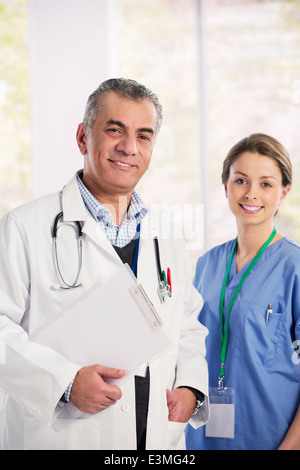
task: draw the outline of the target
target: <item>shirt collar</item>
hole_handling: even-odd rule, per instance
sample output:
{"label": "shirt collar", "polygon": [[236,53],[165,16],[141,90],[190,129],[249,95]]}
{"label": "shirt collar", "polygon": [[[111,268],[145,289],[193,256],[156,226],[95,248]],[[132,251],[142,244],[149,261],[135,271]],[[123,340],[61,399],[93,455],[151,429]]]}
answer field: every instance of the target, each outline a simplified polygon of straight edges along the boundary
{"label": "shirt collar", "polygon": [[[111,225],[113,224],[112,220],[112,216],[109,210],[98,201],[93,195],[86,187],[82,181],[79,174],[77,175],[77,181],[80,192],[84,202],[87,208],[95,220],[100,221],[100,220]],[[139,195],[136,191],[134,191],[131,198],[130,204],[128,209],[127,214],[124,218],[121,225],[124,223],[128,223],[131,221],[136,221],[137,225],[141,221],[144,216],[148,213],[148,209]]]}

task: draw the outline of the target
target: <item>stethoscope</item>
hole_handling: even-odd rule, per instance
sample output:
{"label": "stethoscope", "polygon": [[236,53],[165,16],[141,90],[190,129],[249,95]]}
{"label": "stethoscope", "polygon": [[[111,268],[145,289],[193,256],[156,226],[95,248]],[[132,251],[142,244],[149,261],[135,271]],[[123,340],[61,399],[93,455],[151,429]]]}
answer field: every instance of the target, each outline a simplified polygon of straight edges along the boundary
{"label": "stethoscope", "polygon": [[54,244],[54,249],[56,265],[59,276],[63,285],[55,284],[51,287],[55,290],[61,290],[59,289],[65,290],[74,289],[79,287],[83,287],[83,283],[77,284],[81,272],[82,266],[82,230],[81,225],[79,221],[74,221],[77,230],[78,238],[78,269],[77,274],[75,280],[73,284],[68,284],[65,280],[62,274],[60,266],[59,261],[57,246],[57,237],[58,225],[59,221],[63,216],[63,212],[59,212],[55,218],[52,231],[52,237]]}
{"label": "stethoscope", "polygon": [[[79,221],[74,221],[77,230],[78,240],[78,268],[75,280],[73,284],[68,284],[64,278],[60,266],[57,245],[57,234],[59,221],[63,216],[63,211],[57,214],[54,220],[52,232],[52,237],[54,245],[54,250],[56,267],[62,284],[55,284],[51,287],[56,290],[65,290],[74,289],[79,287],[83,287],[84,284],[78,282],[82,267],[82,252],[83,238],[81,225]],[[167,268],[167,277],[161,267],[158,238],[154,236],[154,244],[158,281],[158,294],[161,304],[165,302],[167,298],[172,296],[172,292],[171,273],[170,268]],[[140,236],[140,224],[137,225],[137,237],[132,270],[136,276]]]}

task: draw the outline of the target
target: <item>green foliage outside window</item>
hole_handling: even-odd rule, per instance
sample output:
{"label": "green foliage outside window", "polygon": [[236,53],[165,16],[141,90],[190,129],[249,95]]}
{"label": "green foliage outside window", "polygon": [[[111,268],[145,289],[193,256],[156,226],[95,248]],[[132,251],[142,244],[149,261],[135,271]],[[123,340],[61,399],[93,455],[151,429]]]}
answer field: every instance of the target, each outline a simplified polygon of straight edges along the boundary
{"label": "green foliage outside window", "polygon": [[30,198],[31,192],[31,144],[30,111],[29,61],[28,34],[28,16],[26,0],[0,0],[0,214]]}

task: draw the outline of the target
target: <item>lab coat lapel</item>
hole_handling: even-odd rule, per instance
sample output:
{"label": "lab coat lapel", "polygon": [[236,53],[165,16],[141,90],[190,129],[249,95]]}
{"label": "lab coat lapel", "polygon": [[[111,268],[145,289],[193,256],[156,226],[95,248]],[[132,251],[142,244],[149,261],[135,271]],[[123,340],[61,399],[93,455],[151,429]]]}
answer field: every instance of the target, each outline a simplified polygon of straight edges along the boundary
{"label": "lab coat lapel", "polygon": [[107,254],[115,259],[120,259],[108,239],[105,233],[96,222],[87,209],[82,198],[77,182],[77,173],[73,177],[69,183],[63,188],[62,197],[62,205],[64,217],[63,216],[65,222],[71,222],[78,221],[82,223],[82,232],[89,238],[102,250],[103,250],[105,255]]}
{"label": "lab coat lapel", "polygon": [[121,260],[120,259],[116,252],[111,243],[108,239],[104,231],[100,227],[90,214],[87,214],[87,218],[83,226],[82,231],[86,236],[93,240],[93,241],[99,248],[101,250],[105,252],[104,254],[107,255],[107,254],[115,259]]}
{"label": "lab coat lapel", "polygon": [[68,222],[72,222],[77,221],[82,222],[86,220],[87,215],[87,211],[84,204],[83,200],[81,196],[77,182],[77,174],[75,174],[68,184],[63,188],[62,193],[62,205],[63,215],[64,221]]}

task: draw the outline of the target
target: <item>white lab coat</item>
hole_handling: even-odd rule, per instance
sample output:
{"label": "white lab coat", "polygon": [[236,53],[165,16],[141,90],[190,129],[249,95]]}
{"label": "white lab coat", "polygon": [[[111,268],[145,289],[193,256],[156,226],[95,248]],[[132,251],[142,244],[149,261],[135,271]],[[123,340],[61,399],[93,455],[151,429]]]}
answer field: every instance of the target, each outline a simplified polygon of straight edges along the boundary
{"label": "white lab coat", "polygon": [[[113,406],[95,415],[81,415],[76,419],[68,419],[68,408],[71,404],[62,405],[59,399],[81,366],[70,362],[53,350],[30,341],[30,335],[46,321],[96,283],[118,270],[121,264],[119,257],[84,205],[77,184],[75,175],[62,191],[33,201],[14,210],[3,217],[0,223],[0,345],[0,385],[5,392],[3,416],[3,449],[97,449],[116,450],[136,448],[134,379],[130,380],[122,386],[122,398]],[[185,449],[184,430],[186,424],[169,422],[165,390],[184,385],[193,387],[208,395],[208,374],[205,356],[205,338],[208,332],[196,319],[202,305],[202,299],[192,285],[190,266],[182,241],[173,239],[174,231],[168,220],[150,212],[142,222],[138,266],[138,279],[148,294],[168,330],[174,347],[166,354],[150,364],[150,392],[146,449]],[[76,237],[73,220],[81,221],[84,235],[83,252],[83,262],[80,280],[84,282],[85,287],[69,290],[55,290],[51,287],[60,281],[55,265],[51,231],[55,217],[62,209],[64,214],[64,225],[58,232],[58,245],[60,265],[67,282],[73,282],[77,272],[78,256]],[[157,295],[157,274],[153,238],[156,234],[159,238],[162,269],[170,267],[172,272],[173,296],[162,306]],[[189,422],[197,428],[208,420],[208,401],[206,397],[204,405]]]}

